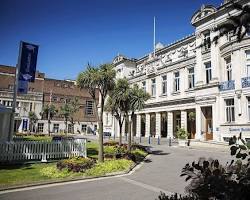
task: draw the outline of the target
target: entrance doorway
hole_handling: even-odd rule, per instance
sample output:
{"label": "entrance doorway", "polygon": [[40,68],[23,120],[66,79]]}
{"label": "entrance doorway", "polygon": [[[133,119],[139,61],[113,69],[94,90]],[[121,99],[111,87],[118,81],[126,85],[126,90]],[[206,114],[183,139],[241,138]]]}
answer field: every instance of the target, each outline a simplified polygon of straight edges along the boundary
{"label": "entrance doorway", "polygon": [[205,133],[205,140],[213,140],[213,130],[212,123],[213,125],[212,118],[212,106],[208,106],[210,107],[204,107],[202,108],[202,112],[204,116],[204,129],[203,129]]}

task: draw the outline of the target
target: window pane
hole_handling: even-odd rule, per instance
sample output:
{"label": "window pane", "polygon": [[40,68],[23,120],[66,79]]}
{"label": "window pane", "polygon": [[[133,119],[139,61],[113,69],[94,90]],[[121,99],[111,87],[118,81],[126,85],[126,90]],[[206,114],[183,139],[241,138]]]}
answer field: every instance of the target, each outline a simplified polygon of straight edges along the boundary
{"label": "window pane", "polygon": [[86,115],[93,115],[93,106],[94,102],[92,101],[86,101],[86,105],[85,112]]}

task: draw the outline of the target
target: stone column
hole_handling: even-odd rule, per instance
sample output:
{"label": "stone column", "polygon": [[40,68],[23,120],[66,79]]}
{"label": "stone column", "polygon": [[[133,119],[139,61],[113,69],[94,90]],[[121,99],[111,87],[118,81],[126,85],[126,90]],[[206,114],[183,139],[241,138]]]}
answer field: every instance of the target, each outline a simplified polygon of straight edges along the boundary
{"label": "stone column", "polygon": [[146,115],[145,129],[145,137],[149,137],[150,135],[150,115],[148,112]]}
{"label": "stone column", "polygon": [[201,109],[199,105],[196,105],[196,130],[195,139],[201,139],[201,116],[202,118],[201,113]]}
{"label": "stone column", "polygon": [[156,114],[156,119],[155,117],[156,121],[156,135],[157,139],[159,137],[161,137],[161,113],[159,112],[157,113]]}
{"label": "stone column", "polygon": [[138,114],[136,116],[136,137],[140,137],[141,135],[141,116],[142,115]]}
{"label": "stone column", "polygon": [[185,129],[187,132],[187,114],[186,110],[182,110],[181,113],[181,128]]}
{"label": "stone column", "polygon": [[169,137],[173,138],[173,112],[169,112],[168,111],[167,116],[168,124],[167,122],[168,133],[167,138],[171,138]]}

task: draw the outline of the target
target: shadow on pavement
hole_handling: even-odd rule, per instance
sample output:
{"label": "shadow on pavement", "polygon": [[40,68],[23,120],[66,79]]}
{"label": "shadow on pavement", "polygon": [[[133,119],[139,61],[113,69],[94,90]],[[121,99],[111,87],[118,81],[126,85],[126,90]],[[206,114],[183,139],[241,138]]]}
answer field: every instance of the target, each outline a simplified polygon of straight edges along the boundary
{"label": "shadow on pavement", "polygon": [[149,154],[158,155],[168,155],[171,153],[167,153],[160,150],[157,150],[153,151]]}

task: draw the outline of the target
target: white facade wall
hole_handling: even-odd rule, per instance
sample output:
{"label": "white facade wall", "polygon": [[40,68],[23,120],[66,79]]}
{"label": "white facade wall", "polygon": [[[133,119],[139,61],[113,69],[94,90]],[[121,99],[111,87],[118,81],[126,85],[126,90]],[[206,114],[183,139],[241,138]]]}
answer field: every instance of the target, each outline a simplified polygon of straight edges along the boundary
{"label": "white facade wall", "polygon": [[[160,113],[167,112],[167,137],[175,137],[175,125],[179,123],[177,118],[180,112],[180,118],[181,127],[187,129],[188,124],[188,113],[192,111],[196,113],[195,128],[195,139],[222,141],[241,132],[245,138],[250,138],[250,122],[248,104],[248,97],[250,97],[250,87],[242,87],[242,78],[247,77],[246,64],[246,51],[250,49],[250,37],[246,36],[240,43],[228,40],[226,36],[219,38],[218,44],[212,43],[210,48],[206,50],[200,46],[203,42],[206,34],[210,34],[211,41],[219,33],[213,31],[217,24],[220,24],[226,20],[228,14],[221,11],[223,8],[218,9],[209,6],[203,8],[193,16],[192,23],[196,27],[195,34],[174,43],[156,51],[156,56],[154,59],[151,55],[135,60],[130,60],[135,64],[126,65],[128,59],[121,56],[119,62],[113,61],[117,69],[122,68],[123,76],[127,77],[132,84],[136,83],[141,86],[143,81],[146,81],[146,88],[147,92],[151,93],[151,79],[156,79],[156,96],[148,100],[146,104],[146,108],[136,113],[138,117],[136,121],[137,132],[136,136],[140,136],[141,126],[138,124],[141,120],[141,115],[146,115],[145,136],[149,135],[150,122],[149,114],[152,113],[156,114],[156,119],[160,121]],[[234,115],[235,120],[231,122],[227,122],[226,111],[226,99],[234,99]],[[232,75],[232,80],[235,84],[227,82],[227,73],[225,59],[231,55]],[[188,89],[188,69],[194,67],[195,81],[195,88]],[[180,79],[180,91],[174,92],[174,73],[179,71]],[[205,63],[211,62],[211,73],[212,77],[210,82],[206,84],[206,72]],[[167,94],[162,96],[162,75],[167,75]],[[156,132],[159,132],[160,123],[156,121]],[[203,12],[210,14],[204,18],[199,17],[204,16]],[[235,14],[238,12],[233,10],[229,14]],[[131,67],[133,68],[134,72],[131,76]],[[186,52],[186,56],[181,55]],[[248,82],[250,86],[250,77]],[[215,17],[212,16],[216,13]]]}

